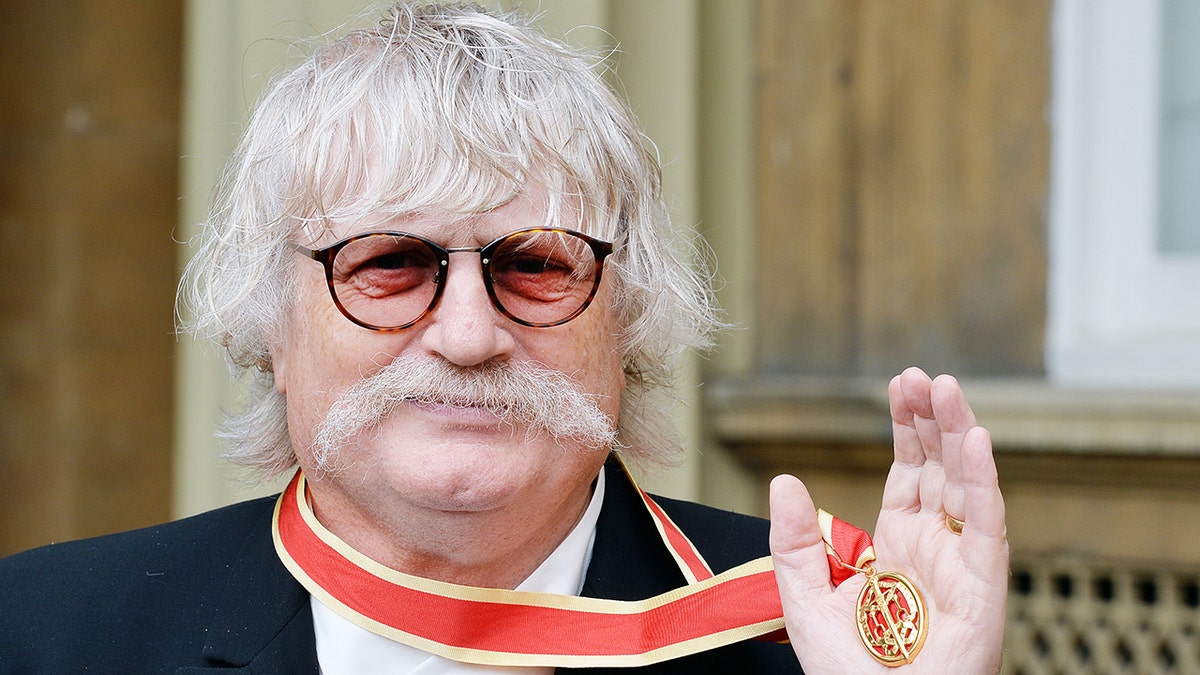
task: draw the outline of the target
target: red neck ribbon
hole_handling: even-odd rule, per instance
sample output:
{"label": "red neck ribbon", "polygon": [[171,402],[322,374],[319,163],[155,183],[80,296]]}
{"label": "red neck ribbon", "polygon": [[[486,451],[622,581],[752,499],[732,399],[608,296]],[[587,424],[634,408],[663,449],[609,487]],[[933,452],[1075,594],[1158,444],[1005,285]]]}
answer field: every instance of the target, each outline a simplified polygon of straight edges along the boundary
{"label": "red neck ribbon", "polygon": [[831,574],[831,583],[836,587],[849,578],[862,571],[867,564],[875,560],[875,553],[871,537],[864,531],[822,510],[818,510],[818,523],[821,530]]}
{"label": "red neck ribbon", "polygon": [[404,574],[378,564],[341,541],[318,522],[307,502],[304,475],[299,471],[276,503],[273,531],[276,551],[286,568],[316,598],[343,617],[372,632],[447,659],[484,665],[539,667],[625,667],[646,665],[705,651],[748,639],[785,640],[782,606],[770,557],[762,557],[715,576],[686,536],[645,492],[638,490],[666,545],[689,583],[681,588],[641,601],[622,601],[456,585]]}

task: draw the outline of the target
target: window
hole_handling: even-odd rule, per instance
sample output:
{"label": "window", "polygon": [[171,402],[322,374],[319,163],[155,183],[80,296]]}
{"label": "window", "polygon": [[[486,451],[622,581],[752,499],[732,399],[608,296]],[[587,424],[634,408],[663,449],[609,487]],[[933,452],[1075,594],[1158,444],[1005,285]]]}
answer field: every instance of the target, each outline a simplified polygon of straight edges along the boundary
{"label": "window", "polygon": [[1164,0],[1162,18],[1162,96],[1160,146],[1160,195],[1159,250],[1164,254],[1200,255],[1200,39],[1200,4],[1190,0]]}
{"label": "window", "polygon": [[1135,3],[1118,0],[1060,0],[1055,5],[1050,228],[1050,301],[1047,364],[1052,381],[1068,385],[1200,390],[1200,48],[1192,37],[1200,30],[1200,5],[1186,0],[1162,0]]}

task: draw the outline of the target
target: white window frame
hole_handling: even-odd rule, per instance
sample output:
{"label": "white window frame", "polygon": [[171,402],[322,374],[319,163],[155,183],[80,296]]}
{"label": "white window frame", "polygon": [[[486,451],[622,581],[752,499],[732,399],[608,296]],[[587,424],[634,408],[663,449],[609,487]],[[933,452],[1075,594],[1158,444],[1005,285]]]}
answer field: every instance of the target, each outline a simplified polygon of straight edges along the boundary
{"label": "white window frame", "polygon": [[1050,263],[1047,368],[1052,383],[1090,387],[1200,390],[1200,256],[1163,254],[1157,246],[1161,55],[1160,3],[1156,0],[1057,0],[1054,10],[1053,37],[1051,186],[1049,248]]}

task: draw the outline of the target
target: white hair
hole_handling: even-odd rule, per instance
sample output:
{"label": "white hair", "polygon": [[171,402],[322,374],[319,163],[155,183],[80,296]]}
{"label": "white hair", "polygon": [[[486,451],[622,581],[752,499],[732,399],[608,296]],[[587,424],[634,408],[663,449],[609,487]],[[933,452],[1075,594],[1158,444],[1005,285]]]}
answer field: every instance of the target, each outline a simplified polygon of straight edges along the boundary
{"label": "white hair", "polygon": [[673,230],[662,195],[660,166],[629,109],[602,80],[602,62],[545,37],[517,15],[494,15],[478,7],[447,4],[398,5],[376,26],[316,47],[304,61],[277,76],[267,87],[221,177],[213,205],[180,288],[181,319],[186,330],[223,344],[235,375],[250,371],[252,379],[244,408],[229,415],[222,434],[232,460],[275,474],[295,464],[287,427],[285,398],[274,389],[268,345],[279,341],[293,288],[287,242],[305,235],[310,241],[329,223],[382,214],[444,213],[468,215],[503,204],[537,181],[551,194],[547,218],[573,212],[579,222],[565,224],[617,245],[606,265],[613,284],[626,382],[617,429],[626,455],[639,465],[670,463],[680,451],[662,407],[646,398],[671,383],[675,358],[684,347],[708,347],[718,322],[707,278],[692,265],[697,242]]}

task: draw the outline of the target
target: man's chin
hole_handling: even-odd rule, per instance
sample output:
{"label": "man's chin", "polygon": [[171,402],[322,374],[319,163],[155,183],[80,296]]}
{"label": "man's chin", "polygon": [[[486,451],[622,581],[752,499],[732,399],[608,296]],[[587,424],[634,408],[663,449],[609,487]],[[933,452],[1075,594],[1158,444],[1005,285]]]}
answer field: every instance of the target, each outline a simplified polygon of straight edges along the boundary
{"label": "man's chin", "polygon": [[449,513],[478,513],[501,509],[520,499],[529,486],[530,469],[494,456],[488,456],[482,453],[461,453],[448,449],[441,458],[429,458],[419,466],[396,467],[392,482],[392,488],[403,495],[403,499],[421,508]]}

